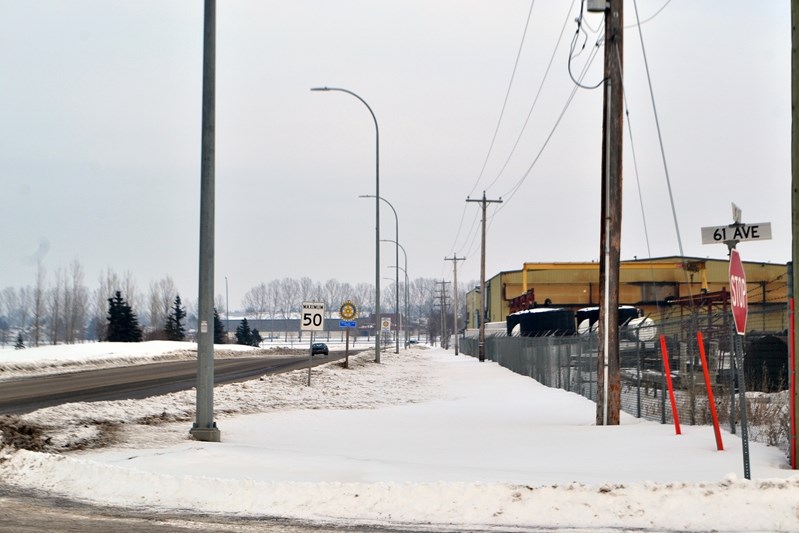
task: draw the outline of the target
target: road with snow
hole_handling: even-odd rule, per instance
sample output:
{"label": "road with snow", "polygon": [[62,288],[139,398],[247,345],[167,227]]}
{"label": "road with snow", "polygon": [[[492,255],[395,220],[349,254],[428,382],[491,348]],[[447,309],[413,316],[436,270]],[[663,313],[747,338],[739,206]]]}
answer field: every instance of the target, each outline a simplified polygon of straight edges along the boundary
{"label": "road with snow", "polygon": [[[0,391],[0,414],[23,414],[39,409],[71,402],[110,401],[130,399],[138,399],[190,389],[196,385],[197,376],[196,361],[184,360],[128,366],[22,378],[4,381]],[[234,383],[261,376],[304,368],[308,367],[308,356],[293,356],[273,357],[248,357],[215,361],[215,384]],[[314,356],[313,366],[343,358],[343,354],[333,353],[328,357]]]}

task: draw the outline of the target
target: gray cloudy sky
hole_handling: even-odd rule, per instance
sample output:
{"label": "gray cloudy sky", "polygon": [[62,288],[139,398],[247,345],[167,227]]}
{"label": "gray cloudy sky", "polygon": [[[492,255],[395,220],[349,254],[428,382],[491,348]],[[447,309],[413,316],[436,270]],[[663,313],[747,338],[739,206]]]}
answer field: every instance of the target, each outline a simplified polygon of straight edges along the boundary
{"label": "gray cloudy sky", "polygon": [[[217,3],[216,293],[221,295],[228,275],[232,309],[251,286],[278,278],[307,276],[318,281],[374,282],[374,203],[357,195],[374,194],[375,128],[366,108],[349,94],[309,92],[310,86],[338,86],[356,92],[372,106],[380,126],[381,193],[399,212],[399,239],[407,251],[409,276],[452,279],[452,265],[443,257],[464,254],[459,280],[479,279],[478,205],[464,202],[467,196],[503,197],[506,203],[489,209],[487,274],[520,268],[523,262],[598,259],[602,90],[578,90],[556,129],[555,125],[574,87],[567,69],[580,1],[536,0],[502,122],[485,170],[481,173],[510,81],[531,1],[367,0],[223,1]],[[92,288],[102,269],[131,272],[141,287],[170,274],[186,300],[196,298],[199,212],[202,0],[39,0],[32,2],[0,0],[0,117],[0,146],[2,287],[33,284],[38,256],[50,273],[78,259]],[[685,254],[724,258],[723,245],[701,245],[700,227],[731,223],[730,201],[741,206],[745,222],[772,222],[774,240],[740,245],[744,260],[782,262],[790,260],[790,5],[788,0],[746,1],[636,0],[641,20],[644,39]],[[625,2],[625,86],[653,257],[679,253],[632,1]],[[622,259],[648,256],[629,137],[626,130]],[[588,60],[602,16],[589,13],[584,27],[589,45],[571,63],[578,74]],[[383,238],[394,239],[394,217],[385,204],[380,208]],[[394,247],[387,243],[381,250],[386,277],[393,277]],[[601,50],[583,81],[592,85],[602,78]],[[507,158],[541,86],[541,92],[512,158]]]}

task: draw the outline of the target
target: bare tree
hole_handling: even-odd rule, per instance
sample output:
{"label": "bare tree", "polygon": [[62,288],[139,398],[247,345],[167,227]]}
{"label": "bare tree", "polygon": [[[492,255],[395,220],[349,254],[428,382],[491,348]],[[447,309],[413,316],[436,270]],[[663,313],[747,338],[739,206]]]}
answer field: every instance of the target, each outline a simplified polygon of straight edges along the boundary
{"label": "bare tree", "polygon": [[0,341],[4,347],[9,339],[13,320],[12,315],[15,310],[12,305],[16,300],[16,292],[12,287],[8,287],[1,291],[0,292]]}
{"label": "bare tree", "polygon": [[50,340],[53,345],[58,343],[59,336],[63,330],[63,318],[62,314],[64,310],[63,302],[65,289],[65,275],[61,267],[57,268],[54,276],[55,284],[53,288],[49,290],[50,324]]}
{"label": "bare tree", "polygon": [[136,281],[131,271],[127,270],[124,274],[123,278],[121,280],[121,286],[117,287],[125,296],[128,304],[133,309],[140,309],[144,307],[142,297],[139,293]]}
{"label": "bare tree", "polygon": [[147,336],[148,339],[163,338],[162,331],[165,324],[177,292],[174,282],[170,276],[166,277],[156,282],[150,282],[150,291],[148,300],[149,318],[148,324],[149,328]]}
{"label": "bare tree", "polygon": [[298,281],[299,291],[299,296],[298,301],[317,301],[321,299],[319,285],[309,278],[307,277],[303,277]]}
{"label": "bare tree", "polygon": [[266,284],[262,282],[245,293],[242,303],[246,313],[252,315],[255,319],[260,320],[266,314],[269,304],[269,290]]}
{"label": "bare tree", "polygon": [[118,275],[109,267],[105,272],[101,272],[98,278],[98,287],[94,292],[92,299],[91,315],[92,315],[91,321],[92,335],[98,340],[102,340],[106,338],[107,328],[107,322],[108,300],[113,297],[116,291],[121,289],[121,281]]}
{"label": "bare tree", "polygon": [[[336,279],[330,279],[325,282],[321,289],[323,295],[322,299],[325,304],[325,318],[332,318],[332,314],[337,312],[340,306],[343,302],[341,294],[342,294],[341,285]],[[325,332],[329,341],[330,338],[330,331],[329,329]]]}
{"label": "bare tree", "polygon": [[353,294],[354,296],[354,300],[360,307],[362,316],[366,316],[367,314],[373,314],[374,310],[374,286],[368,283],[358,283],[354,288]]}
{"label": "bare tree", "polygon": [[299,311],[300,304],[299,299],[300,284],[296,280],[289,278],[285,278],[280,285],[280,304],[281,314],[285,322],[284,332],[286,340],[288,340],[288,329],[287,322],[294,313]]}
{"label": "bare tree", "polygon": [[410,284],[410,307],[415,319],[423,323],[427,321],[434,326],[437,322],[434,320],[430,320],[430,317],[438,313],[434,308],[436,289],[436,280],[428,278],[417,278]]}
{"label": "bare tree", "polygon": [[45,269],[40,260],[37,266],[37,271],[36,282],[33,289],[33,346],[39,346],[42,339],[42,335],[44,326],[46,307],[46,278]]}
{"label": "bare tree", "polygon": [[336,279],[328,279],[322,288],[327,318],[330,318],[333,312],[337,312],[342,302],[343,304],[342,285]]}
{"label": "bare tree", "polygon": [[5,296],[13,325],[19,330],[26,331],[29,325],[29,321],[31,313],[33,289],[29,287],[23,287],[16,291],[10,288],[5,290]]}
{"label": "bare tree", "polygon": [[84,274],[82,266],[76,259],[70,266],[69,284],[65,293],[65,325],[66,329],[65,334],[65,339],[67,343],[74,343],[85,338],[85,332],[88,313],[88,290],[84,283]]}
{"label": "bare tree", "polygon": [[381,310],[383,314],[389,314],[395,310],[396,306],[396,284],[392,282],[388,285],[386,290],[381,290]]}
{"label": "bare tree", "polygon": [[29,329],[32,318],[32,313],[34,298],[34,291],[32,287],[28,286],[19,289],[19,322],[22,329]]}
{"label": "bare tree", "polygon": [[214,306],[217,311],[219,315],[226,314],[227,310],[227,305],[225,297],[221,293],[216,295],[214,299]]}
{"label": "bare tree", "polygon": [[[277,280],[271,280],[267,286],[268,312],[271,319],[271,323],[273,324],[280,308],[281,295],[280,282]],[[270,326],[270,337],[275,338],[274,329],[274,325]]]}

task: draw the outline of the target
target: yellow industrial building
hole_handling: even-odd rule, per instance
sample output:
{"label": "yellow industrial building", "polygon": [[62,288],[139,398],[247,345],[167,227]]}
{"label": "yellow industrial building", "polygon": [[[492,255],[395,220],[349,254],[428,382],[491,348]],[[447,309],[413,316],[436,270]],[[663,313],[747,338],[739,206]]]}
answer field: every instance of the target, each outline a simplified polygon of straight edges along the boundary
{"label": "yellow industrial building", "polygon": [[[664,320],[704,307],[724,308],[727,303],[729,261],[717,259],[672,256],[644,260],[622,261],[620,266],[619,304],[639,307],[643,313],[656,320]],[[520,270],[501,272],[486,281],[486,322],[504,322],[508,314],[516,310],[545,306],[577,309],[599,305],[599,263],[562,262],[558,263],[525,263]],[[787,328],[787,264],[743,262],[746,277],[751,326],[756,329],[781,330]],[[479,328],[480,302],[480,288],[476,287],[466,295],[467,329]]]}

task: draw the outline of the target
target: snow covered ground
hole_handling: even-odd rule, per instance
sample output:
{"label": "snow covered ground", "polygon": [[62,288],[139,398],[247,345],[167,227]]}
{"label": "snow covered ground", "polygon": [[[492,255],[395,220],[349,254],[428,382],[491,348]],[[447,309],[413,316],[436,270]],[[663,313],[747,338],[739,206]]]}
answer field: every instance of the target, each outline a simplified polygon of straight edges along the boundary
{"label": "snow covered ground", "polygon": [[[161,510],[190,510],[241,515],[280,517],[331,524],[356,525],[384,524],[415,531],[453,530],[528,531],[552,528],[576,530],[717,531],[799,531],[799,473],[789,470],[783,451],[751,442],[751,481],[744,480],[741,439],[724,431],[724,451],[717,451],[712,428],[683,426],[683,435],[676,436],[672,427],[623,416],[621,427],[595,427],[595,404],[575,394],[546,387],[494,364],[432,348],[418,347],[396,355],[388,349],[376,365],[370,352],[350,359],[349,370],[334,362],[313,369],[312,386],[306,386],[307,370],[215,388],[215,411],[223,442],[207,444],[189,439],[195,399],[193,391],[135,401],[75,404],[39,410],[14,421],[40,428],[51,439],[49,451],[0,450],[0,474],[4,483],[97,503]],[[43,369],[101,360],[105,366],[145,358],[193,357],[194,345],[185,343],[99,344],[0,351],[0,376]],[[99,442],[114,444],[93,448]]]}

